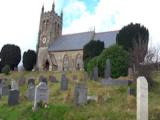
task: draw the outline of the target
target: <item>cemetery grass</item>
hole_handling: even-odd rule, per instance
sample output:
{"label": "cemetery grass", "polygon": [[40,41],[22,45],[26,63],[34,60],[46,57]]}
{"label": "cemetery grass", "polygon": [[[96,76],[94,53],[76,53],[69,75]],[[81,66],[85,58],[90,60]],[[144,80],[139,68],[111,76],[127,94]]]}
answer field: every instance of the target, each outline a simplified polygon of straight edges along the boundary
{"label": "cemetery grass", "polygon": [[[67,76],[69,79],[69,89],[66,91],[60,91],[60,82],[54,83],[49,82],[49,92],[50,94],[49,99],[49,103],[48,108],[41,108],[35,112],[32,111],[33,102],[27,100],[26,96],[27,86],[25,85],[20,87],[20,100],[18,105],[12,106],[8,106],[7,101],[7,97],[3,97],[0,101],[0,120],[136,120],[136,98],[133,96],[128,98],[127,91],[128,87],[107,87],[101,86],[98,82],[92,81],[87,81],[88,89],[88,95],[99,96],[103,96],[102,100],[98,102],[94,101],[89,101],[86,105],[80,106],[74,106],[73,96],[74,88],[76,81],[72,80],[72,75],[77,73],[79,81],[82,77],[82,73],[78,72],[74,73],[68,72]],[[160,113],[160,94],[159,96],[160,88],[160,74],[156,73],[154,76],[155,80],[157,83],[155,87],[149,94],[149,112],[150,120],[160,120],[156,118]],[[36,84],[38,83],[38,79],[40,75],[44,75],[48,78],[50,74],[56,76],[57,80],[60,80],[61,73],[57,72],[13,72],[9,74],[11,75],[5,76],[4,74],[0,74],[0,78],[5,78],[18,80],[21,75],[27,78],[34,77],[36,80]]]}

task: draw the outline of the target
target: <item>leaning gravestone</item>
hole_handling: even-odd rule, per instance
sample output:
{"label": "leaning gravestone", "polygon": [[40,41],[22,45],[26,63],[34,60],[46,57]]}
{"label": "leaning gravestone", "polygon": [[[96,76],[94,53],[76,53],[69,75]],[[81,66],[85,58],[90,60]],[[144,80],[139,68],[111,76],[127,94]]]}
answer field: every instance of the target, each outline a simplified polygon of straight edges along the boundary
{"label": "leaning gravestone", "polygon": [[105,69],[105,73],[104,71],[105,75],[105,79],[107,79],[111,77],[111,63],[109,59],[107,59]]}
{"label": "leaning gravestone", "polygon": [[33,109],[36,110],[37,106],[37,103],[41,101],[45,103],[48,103],[49,96],[49,92],[47,84],[43,82],[40,82],[36,87],[35,92],[35,96]]}
{"label": "leaning gravestone", "polygon": [[67,90],[68,88],[68,80],[65,75],[66,74],[62,74],[61,79],[61,90]]}
{"label": "leaning gravestone", "polygon": [[148,120],[148,85],[147,81],[145,77],[138,77],[137,82],[137,120]]}
{"label": "leaning gravestone", "polygon": [[96,67],[98,66],[94,67],[93,72],[93,80],[96,80],[94,81],[98,80],[98,67]]}
{"label": "leaning gravestone", "polygon": [[85,83],[77,83],[75,87],[74,94],[74,100],[76,105],[83,105],[87,103],[87,87]]}

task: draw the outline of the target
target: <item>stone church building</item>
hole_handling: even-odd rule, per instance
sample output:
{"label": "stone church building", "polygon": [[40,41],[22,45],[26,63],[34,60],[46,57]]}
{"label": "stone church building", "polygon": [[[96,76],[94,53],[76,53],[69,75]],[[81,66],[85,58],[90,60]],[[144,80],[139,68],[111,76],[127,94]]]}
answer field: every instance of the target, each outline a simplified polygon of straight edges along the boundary
{"label": "stone church building", "polygon": [[44,5],[42,8],[40,19],[39,31],[38,36],[37,52],[38,54],[37,65],[40,71],[41,70],[56,70],[60,71],[75,70],[79,70],[83,69],[83,46],[89,42],[94,37],[95,40],[99,40],[104,41],[105,47],[106,48],[116,43],[116,36],[118,31],[114,31],[106,32],[95,33],[94,31],[88,32],[78,33],[74,34],[62,35],[63,17],[63,13],[60,14],[62,15],[58,15],[55,11],[55,5],[53,2],[52,6],[52,10],[48,12],[44,12]]}

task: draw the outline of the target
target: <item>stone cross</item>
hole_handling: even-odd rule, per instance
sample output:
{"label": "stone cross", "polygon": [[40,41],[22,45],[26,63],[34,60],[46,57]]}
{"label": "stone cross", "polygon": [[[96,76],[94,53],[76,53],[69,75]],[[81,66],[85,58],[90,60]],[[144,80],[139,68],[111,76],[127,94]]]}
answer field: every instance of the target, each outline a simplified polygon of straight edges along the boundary
{"label": "stone cross", "polygon": [[109,59],[107,59],[105,69],[104,75],[105,73],[105,79],[107,79],[111,77],[111,63]]}
{"label": "stone cross", "polygon": [[82,105],[87,103],[87,87],[85,83],[77,83],[75,87],[74,94],[74,100],[76,105]]}
{"label": "stone cross", "polygon": [[62,74],[61,79],[61,90],[67,90],[68,88],[68,80],[65,75],[66,74]]}
{"label": "stone cross", "polygon": [[47,103],[48,103],[49,96],[49,92],[47,84],[45,82],[41,82],[36,86],[35,93],[34,104],[33,108],[35,111],[37,107],[37,103],[41,101]]}
{"label": "stone cross", "polygon": [[138,77],[137,82],[137,120],[148,120],[148,85],[147,81],[145,77]]}

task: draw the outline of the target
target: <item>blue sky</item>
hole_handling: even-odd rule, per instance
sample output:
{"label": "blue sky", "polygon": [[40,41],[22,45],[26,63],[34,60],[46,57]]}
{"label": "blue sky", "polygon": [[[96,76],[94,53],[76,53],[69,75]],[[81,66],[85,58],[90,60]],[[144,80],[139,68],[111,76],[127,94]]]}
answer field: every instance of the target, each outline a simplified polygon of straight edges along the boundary
{"label": "blue sky", "polygon": [[[119,30],[125,25],[129,24],[130,22],[142,24],[148,28],[150,33],[150,45],[156,46],[160,46],[160,32],[159,28],[160,24],[160,15],[159,13],[160,9],[159,4],[160,6],[160,0],[54,0],[55,2],[57,12],[59,13],[62,9],[64,13],[64,19],[63,34],[91,31],[95,27],[96,32],[100,32],[114,30]],[[39,21],[41,8],[44,3],[45,8],[45,12],[51,10],[52,6],[53,0],[0,0],[0,13],[1,17],[0,22],[0,49],[5,44],[9,43],[18,45],[21,49],[23,55],[23,52],[29,49],[36,49],[37,38],[39,26]]]}

